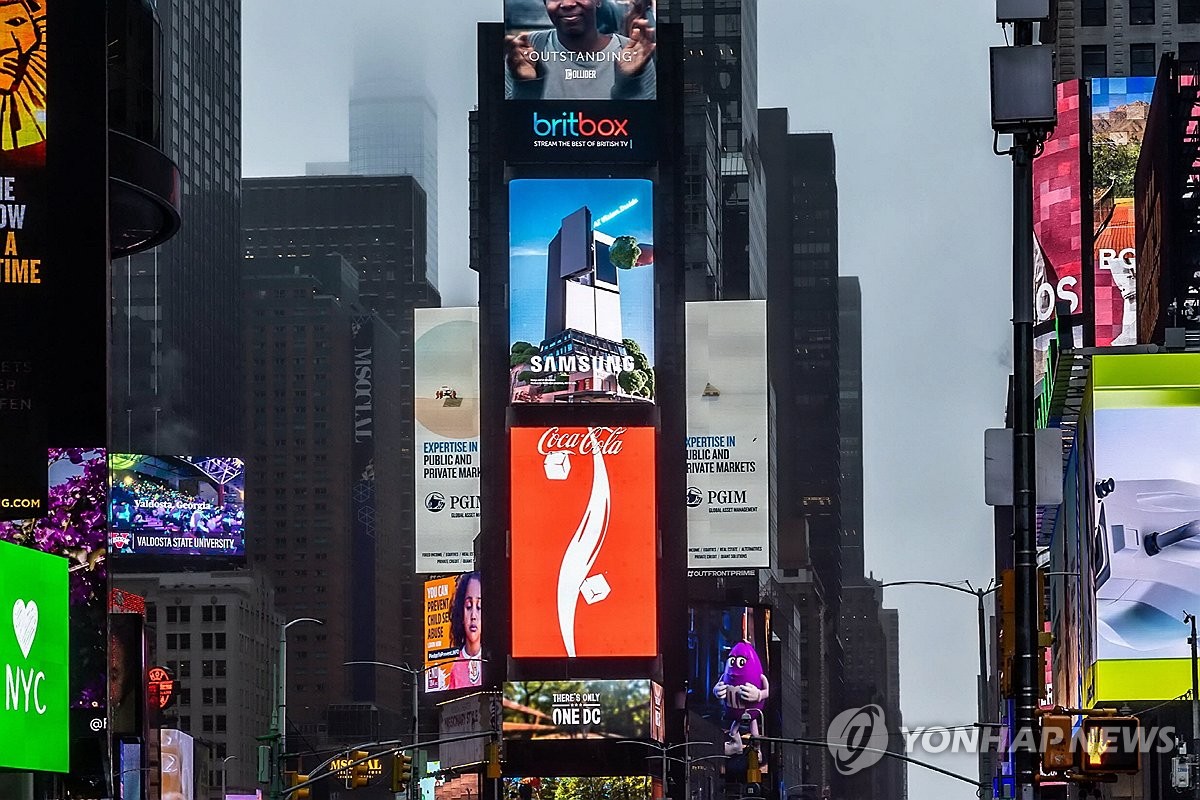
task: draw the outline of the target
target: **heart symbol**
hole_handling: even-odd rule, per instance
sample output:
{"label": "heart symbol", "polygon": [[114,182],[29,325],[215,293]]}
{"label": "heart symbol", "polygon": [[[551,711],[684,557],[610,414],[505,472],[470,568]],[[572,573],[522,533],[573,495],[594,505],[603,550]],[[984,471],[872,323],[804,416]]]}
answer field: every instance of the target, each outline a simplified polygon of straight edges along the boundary
{"label": "heart symbol", "polygon": [[27,603],[18,599],[13,606],[13,628],[19,645],[24,657],[27,659],[36,635],[38,624],[38,608],[36,602],[31,600]]}

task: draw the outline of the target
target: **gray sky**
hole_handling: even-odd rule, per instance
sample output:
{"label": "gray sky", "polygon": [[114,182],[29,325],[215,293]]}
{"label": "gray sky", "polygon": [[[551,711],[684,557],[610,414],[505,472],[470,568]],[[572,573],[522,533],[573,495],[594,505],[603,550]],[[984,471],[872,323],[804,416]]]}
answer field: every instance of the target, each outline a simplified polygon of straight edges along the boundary
{"label": "gray sky", "polygon": [[[863,291],[867,566],[883,579],[984,580],[992,573],[991,514],[982,499],[982,430],[1003,424],[1005,382],[1010,366],[1011,257],[1010,162],[992,155],[988,92],[988,46],[1004,43],[992,2],[831,3],[826,0],[759,0],[760,105],[789,107],[792,131],[833,131],[838,155],[842,274],[861,276]],[[353,16],[369,20],[377,35],[391,28],[399,58],[438,52],[424,78],[437,96],[440,132],[439,236],[441,287],[447,305],[474,303],[476,281],[467,268],[467,116],[475,98],[475,21],[501,19],[501,0],[466,0],[428,17],[403,0],[354,0],[352,13],[316,0],[243,0],[243,167],[246,176],[303,174],[306,161],[345,160]],[[916,587],[887,589],[886,600],[901,610],[902,699],[906,725],[960,724],[975,721],[976,611],[972,599],[943,590]],[[968,800],[976,795],[967,785],[910,767],[910,796]],[[969,775],[977,774],[973,757],[930,757],[935,764]]]}

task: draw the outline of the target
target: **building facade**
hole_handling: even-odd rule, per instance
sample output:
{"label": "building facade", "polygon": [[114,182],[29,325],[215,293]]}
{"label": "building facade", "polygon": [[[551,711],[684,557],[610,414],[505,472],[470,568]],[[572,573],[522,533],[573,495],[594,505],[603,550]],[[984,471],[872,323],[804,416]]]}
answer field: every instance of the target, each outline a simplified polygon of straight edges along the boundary
{"label": "building facade", "polygon": [[1163,3],[1152,0],[1054,0],[1050,22],[1042,26],[1041,41],[1055,44],[1057,81],[1064,81],[1078,78],[1155,76],[1162,55],[1173,52],[1183,61],[1200,62],[1200,3],[1195,0],[1169,0]]}

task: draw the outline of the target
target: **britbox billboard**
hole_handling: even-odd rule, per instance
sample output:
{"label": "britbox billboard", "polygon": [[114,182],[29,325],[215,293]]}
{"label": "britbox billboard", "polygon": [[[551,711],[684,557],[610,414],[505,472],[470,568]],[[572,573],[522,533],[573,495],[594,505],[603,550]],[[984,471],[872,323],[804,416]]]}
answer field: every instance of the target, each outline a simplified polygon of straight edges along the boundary
{"label": "britbox billboard", "polygon": [[1153,77],[1125,78],[1098,78],[1092,80],[1092,192],[1094,199],[1095,242],[1094,289],[1095,346],[1137,344],[1137,272],[1134,197],[1134,178],[1148,119],[1155,81]]}
{"label": "britbox billboard", "polygon": [[511,583],[512,655],[516,657],[650,657],[657,654],[655,435],[654,428],[516,427],[511,432]]}
{"label": "britbox billboard", "polygon": [[687,303],[686,313],[687,376],[687,487],[689,569],[769,566],[766,333],[766,302],[758,300]]}
{"label": "britbox billboard", "polygon": [[548,100],[653,100],[657,96],[655,58],[655,0],[619,0],[615,3],[592,0],[570,3],[547,3],[542,0],[505,0],[505,95],[507,99]]}
{"label": "britbox billboard", "polygon": [[622,179],[515,180],[510,183],[510,396],[513,403],[654,402],[654,333],[653,183],[646,180]]}
{"label": "britbox billboard", "polygon": [[110,454],[110,525],[109,542],[111,551],[119,555],[244,556],[244,462],[236,458]]}
{"label": "britbox billboard", "polygon": [[472,570],[474,537],[479,533],[480,458],[479,351],[478,310],[474,308],[435,308],[414,310],[414,418],[416,465],[416,519],[417,573],[442,573]]}

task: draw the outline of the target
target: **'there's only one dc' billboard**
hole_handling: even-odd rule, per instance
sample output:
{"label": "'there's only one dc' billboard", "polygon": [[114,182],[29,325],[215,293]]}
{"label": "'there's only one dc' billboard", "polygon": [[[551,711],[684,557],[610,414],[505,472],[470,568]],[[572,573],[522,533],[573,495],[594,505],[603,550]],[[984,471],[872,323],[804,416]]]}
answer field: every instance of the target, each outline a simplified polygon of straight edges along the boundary
{"label": "'there's only one dc' billboard", "polygon": [[536,179],[510,182],[510,396],[513,403],[653,402],[655,397],[654,352],[654,302],[653,183],[645,179]]}
{"label": "'there's only one dc' billboard", "polygon": [[658,654],[657,635],[655,463],[655,429],[648,427],[621,428],[514,428],[511,432],[511,562],[512,656],[517,657],[650,657]]}
{"label": "'there's only one dc' billboard", "polygon": [[1084,488],[1092,493],[1094,533],[1090,559],[1095,595],[1097,637],[1095,677],[1096,700],[1171,699],[1190,690],[1190,652],[1182,612],[1200,610],[1200,353],[1096,356],[1092,363],[1091,418],[1088,428],[1093,470],[1091,485]]}
{"label": "'there's only one dc' billboard", "polygon": [[687,487],[689,569],[769,566],[767,438],[766,309],[765,300],[687,303],[686,312],[687,371]]}
{"label": "'there's only one dc' billboard", "polygon": [[110,483],[109,543],[112,552],[119,555],[244,556],[244,462],[236,458],[161,456],[109,453]]}
{"label": "'there's only one dc' billboard", "polygon": [[414,310],[414,417],[416,465],[416,571],[420,573],[446,573],[471,570],[473,563],[473,541],[479,531],[480,457],[479,355],[478,310],[474,308],[435,308]]}

